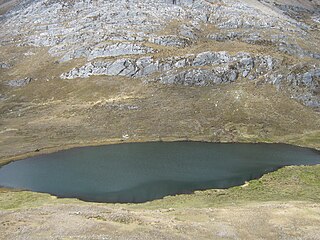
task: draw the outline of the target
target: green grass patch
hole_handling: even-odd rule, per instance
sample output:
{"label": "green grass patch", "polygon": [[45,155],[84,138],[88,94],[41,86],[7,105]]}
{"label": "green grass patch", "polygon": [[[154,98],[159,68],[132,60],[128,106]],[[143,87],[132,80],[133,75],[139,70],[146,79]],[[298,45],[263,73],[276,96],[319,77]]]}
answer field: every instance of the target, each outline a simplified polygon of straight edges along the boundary
{"label": "green grass patch", "polygon": [[167,197],[163,199],[137,205],[132,205],[133,207],[154,209],[159,208],[163,208],[196,207],[211,207],[234,204],[239,204],[247,202],[278,201],[305,201],[320,202],[320,165],[316,165],[314,166],[290,166],[282,168],[274,172],[266,174],[259,179],[249,181],[245,186],[238,186],[227,189],[215,189],[203,191],[199,191],[191,195],[180,195],[173,197]]}

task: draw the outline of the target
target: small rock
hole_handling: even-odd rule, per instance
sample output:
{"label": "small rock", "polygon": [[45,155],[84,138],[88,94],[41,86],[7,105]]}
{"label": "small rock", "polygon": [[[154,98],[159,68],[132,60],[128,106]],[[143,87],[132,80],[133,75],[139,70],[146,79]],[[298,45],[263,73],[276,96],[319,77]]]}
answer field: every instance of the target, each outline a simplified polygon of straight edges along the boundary
{"label": "small rock", "polygon": [[7,84],[12,87],[22,87],[28,84],[32,81],[32,78],[28,77],[27,77],[23,79],[12,80],[8,81],[8,83]]}
{"label": "small rock", "polygon": [[7,69],[11,67],[10,64],[6,63],[0,63],[0,69]]}

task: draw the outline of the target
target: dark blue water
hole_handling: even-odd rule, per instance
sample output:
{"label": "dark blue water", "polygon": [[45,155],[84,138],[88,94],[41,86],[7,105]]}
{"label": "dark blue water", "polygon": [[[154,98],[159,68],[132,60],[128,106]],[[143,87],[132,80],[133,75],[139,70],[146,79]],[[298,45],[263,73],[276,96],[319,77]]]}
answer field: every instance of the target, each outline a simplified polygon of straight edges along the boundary
{"label": "dark blue water", "polygon": [[10,163],[0,168],[0,186],[50,193],[62,197],[74,197],[88,201],[107,202],[143,202],[181,193],[189,193],[195,190],[214,188],[225,188],[242,184],[247,180],[257,178],[266,173],[287,165],[308,165],[320,163],[320,153],[314,150],[281,144],[222,144],[191,142],[157,142],[153,143],[135,143],[77,148],[34,157]]}

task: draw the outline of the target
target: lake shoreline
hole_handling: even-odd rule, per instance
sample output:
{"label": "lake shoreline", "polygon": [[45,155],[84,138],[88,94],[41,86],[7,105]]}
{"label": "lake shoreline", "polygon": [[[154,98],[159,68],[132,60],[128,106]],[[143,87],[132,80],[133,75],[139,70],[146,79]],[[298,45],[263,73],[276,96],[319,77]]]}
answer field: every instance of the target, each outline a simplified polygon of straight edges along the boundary
{"label": "lake shoreline", "polygon": [[57,196],[71,198],[75,197],[83,200],[96,202],[131,203],[140,203],[156,199],[160,199],[166,196],[193,192],[197,190],[216,189],[225,189],[243,184],[247,181],[260,178],[264,174],[274,171],[284,166],[315,165],[320,164],[320,152],[307,148],[298,147],[286,144],[221,143],[209,143],[197,141],[185,141],[130,143],[77,148],[37,156],[14,162],[0,168],[0,185],[20,189],[26,189],[37,192],[46,192]]}
{"label": "lake shoreline", "polygon": [[319,148],[315,147],[311,144],[296,143],[292,143],[288,141],[246,141],[248,140],[242,141],[211,141],[205,137],[201,138],[201,137],[188,138],[168,137],[164,137],[160,138],[154,138],[128,139],[123,139],[119,138],[102,140],[100,141],[89,143],[79,143],[55,146],[38,149],[20,154],[0,158],[0,167],[1,167],[14,161],[22,160],[22,159],[36,156],[46,154],[67,150],[75,148],[88,147],[92,147],[117,144],[133,143],[156,142],[198,142],[220,144],[232,144],[236,143],[241,144],[283,144],[312,149],[318,152],[320,151],[320,146]]}

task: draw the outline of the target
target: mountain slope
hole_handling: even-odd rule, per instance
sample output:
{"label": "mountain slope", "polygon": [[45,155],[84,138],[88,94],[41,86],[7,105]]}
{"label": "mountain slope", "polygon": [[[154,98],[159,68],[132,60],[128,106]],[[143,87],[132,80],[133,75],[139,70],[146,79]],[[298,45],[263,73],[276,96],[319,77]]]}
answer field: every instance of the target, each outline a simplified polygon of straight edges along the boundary
{"label": "mountain slope", "polygon": [[320,72],[319,33],[319,1],[281,1],[189,0],[173,2],[168,0],[71,1],[39,0],[35,1],[5,2],[0,6],[10,3],[15,6],[1,16],[0,35],[0,106],[1,122],[0,136],[2,143],[1,156],[12,155],[12,149],[19,144],[21,152],[68,144],[82,144],[124,140],[123,135],[127,141],[166,139],[196,139],[218,141],[279,141],[318,146],[320,94],[319,85]]}

